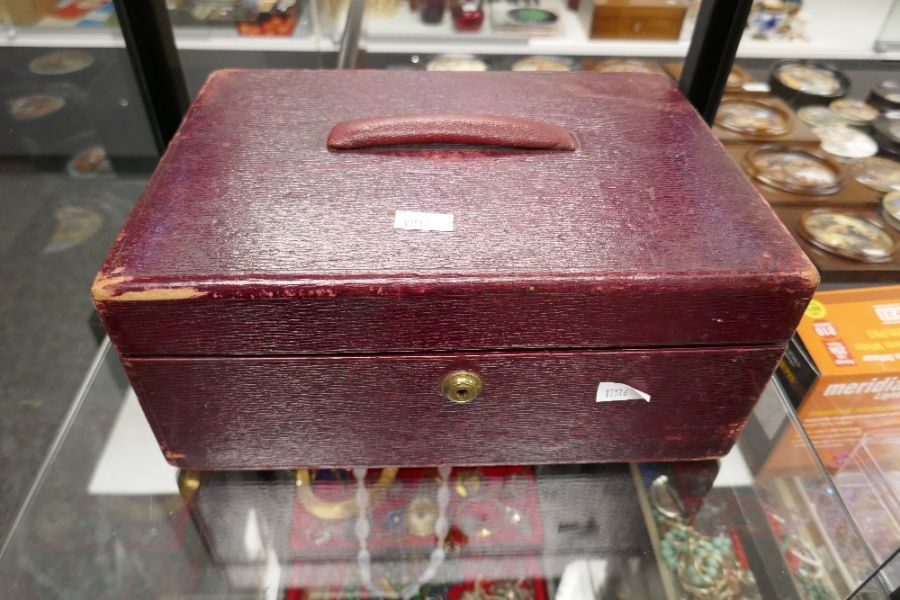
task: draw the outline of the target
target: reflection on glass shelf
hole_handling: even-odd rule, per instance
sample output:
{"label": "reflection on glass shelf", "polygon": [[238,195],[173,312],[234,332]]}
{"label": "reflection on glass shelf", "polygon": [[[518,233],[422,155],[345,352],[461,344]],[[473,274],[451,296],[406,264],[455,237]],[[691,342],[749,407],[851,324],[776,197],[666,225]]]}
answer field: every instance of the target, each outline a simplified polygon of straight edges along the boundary
{"label": "reflection on glass shelf", "polygon": [[[282,598],[424,598],[452,600],[576,600],[602,598],[834,598],[847,596],[876,570],[830,482],[807,447],[808,462],[790,473],[766,471],[764,461],[778,439],[796,429],[782,394],[770,385],[735,450],[724,461],[591,465],[464,467],[254,472],[179,473],[165,464],[113,354],[105,353],[59,445],[0,557],[0,586],[18,598],[39,597],[65,590],[68,598],[181,597],[188,595]],[[866,584],[870,590],[884,589],[878,577]]]}
{"label": "reflection on glass shelf", "polygon": [[[866,434],[834,477],[836,488],[843,498],[869,549],[878,561],[888,560],[893,552],[900,548],[900,431],[884,431],[883,432]],[[900,587],[900,560],[891,567],[885,569],[884,575],[891,588]]]}
{"label": "reflection on glass shelf", "polygon": [[0,159],[33,159],[42,169],[66,172],[72,177],[89,178],[108,176],[112,173],[146,169],[156,163],[157,150],[145,124],[145,113],[124,51],[104,48],[0,48],[0,56],[6,68],[0,71],[0,125],[5,133],[0,138]]}
{"label": "reflection on glass shelf", "polygon": [[119,27],[112,0],[7,0],[4,4],[8,18],[12,24],[54,29]]}

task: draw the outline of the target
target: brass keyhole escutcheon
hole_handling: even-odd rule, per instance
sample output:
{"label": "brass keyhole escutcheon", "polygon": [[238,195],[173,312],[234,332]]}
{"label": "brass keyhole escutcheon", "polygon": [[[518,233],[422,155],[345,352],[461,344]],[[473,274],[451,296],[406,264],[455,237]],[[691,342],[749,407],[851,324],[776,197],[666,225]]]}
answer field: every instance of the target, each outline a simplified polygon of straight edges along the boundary
{"label": "brass keyhole escutcheon", "polygon": [[456,371],[445,376],[441,385],[441,395],[452,402],[459,404],[466,404],[476,399],[480,394],[483,388],[483,384],[481,379],[476,373],[469,371]]}

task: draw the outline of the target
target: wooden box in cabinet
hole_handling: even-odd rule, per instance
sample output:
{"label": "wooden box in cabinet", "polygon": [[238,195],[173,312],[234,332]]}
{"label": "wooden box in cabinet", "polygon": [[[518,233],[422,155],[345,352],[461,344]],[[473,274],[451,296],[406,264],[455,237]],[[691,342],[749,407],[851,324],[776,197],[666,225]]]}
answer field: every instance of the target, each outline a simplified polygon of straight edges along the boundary
{"label": "wooden box in cabinet", "polygon": [[728,451],[780,356],[818,281],[811,264],[672,82],[662,75],[579,73],[463,73],[348,71],[233,70],[214,73],[198,96],[95,280],[93,297],[167,459],[191,469],[564,463],[712,458]]}
{"label": "wooden box in cabinet", "polygon": [[0,10],[4,9],[12,24],[27,25],[33,25],[54,11],[59,3],[58,0],[6,0],[0,3]]}
{"label": "wooden box in cabinet", "polygon": [[594,0],[594,9],[590,37],[594,38],[675,40],[679,39],[688,4],[680,0]]}

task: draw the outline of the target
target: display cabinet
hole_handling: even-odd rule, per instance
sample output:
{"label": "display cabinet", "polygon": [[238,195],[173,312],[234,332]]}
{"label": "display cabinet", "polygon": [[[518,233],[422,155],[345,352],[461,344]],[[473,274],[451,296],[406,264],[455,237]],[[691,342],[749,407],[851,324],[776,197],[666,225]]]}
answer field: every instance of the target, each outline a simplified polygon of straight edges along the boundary
{"label": "display cabinet", "polygon": [[[559,465],[470,468],[179,473],[165,464],[113,354],[104,346],[0,548],[0,584],[12,597],[133,598],[200,596],[286,598],[360,597],[529,600],[628,597],[673,598],[881,598],[898,588],[896,452],[878,436],[864,438],[841,469],[825,470],[776,382],[769,385],[731,454],[720,462]],[[773,188],[758,177],[755,184],[819,269],[826,285],[897,280],[899,231],[890,216],[900,144],[898,48],[892,41],[896,13],[890,0],[868,0],[864,6],[832,0],[809,0],[799,3],[754,3],[714,131],[738,164],[766,145],[785,144],[822,157],[836,189],[824,194]],[[680,80],[698,14],[698,2],[626,2],[579,0],[366,0],[358,28],[349,0],[305,0],[249,3],[171,0],[166,13],[188,93],[194,95],[212,70],[231,67],[334,68],[351,40],[355,49],[344,67],[429,70],[577,70],[651,73]],[[33,161],[40,169],[94,178],[152,167],[164,146],[147,125],[148,109],[111,1],[56,2],[5,0],[0,40],[5,135],[0,140],[3,159]],[[800,225],[813,209],[861,215],[894,242],[886,261],[861,261],[812,243]],[[781,468],[772,457],[784,446],[792,447],[792,468]],[[855,228],[826,231],[836,239],[853,238]]]}

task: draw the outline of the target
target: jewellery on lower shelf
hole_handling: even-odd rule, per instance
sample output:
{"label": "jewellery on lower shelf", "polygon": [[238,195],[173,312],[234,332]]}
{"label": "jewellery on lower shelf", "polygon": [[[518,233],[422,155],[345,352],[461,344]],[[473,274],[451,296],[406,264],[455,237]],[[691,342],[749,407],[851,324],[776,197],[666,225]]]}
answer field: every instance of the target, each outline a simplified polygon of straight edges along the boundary
{"label": "jewellery on lower shelf", "polygon": [[454,488],[457,495],[462,498],[469,498],[477,496],[480,494],[483,482],[483,476],[476,470],[465,470],[457,472],[455,479],[455,484]]}
{"label": "jewellery on lower shelf", "polygon": [[849,171],[856,180],[870,188],[880,192],[888,192],[900,190],[900,163],[891,159],[876,156],[867,158],[853,163],[849,166]]}
{"label": "jewellery on lower shelf", "polygon": [[314,546],[323,546],[334,543],[336,541],[344,541],[352,538],[349,528],[350,521],[344,520],[342,521],[326,521],[318,528],[314,528],[307,529],[305,534],[306,540]]}
{"label": "jewellery on lower shelf", "polygon": [[532,589],[528,587],[524,587],[524,579],[519,579],[515,581],[502,581],[485,583],[479,578],[474,583],[473,590],[468,590],[462,593],[459,600],[531,600],[535,597]]}
{"label": "jewellery on lower shelf", "polygon": [[427,537],[434,534],[434,526],[437,519],[438,508],[435,502],[432,498],[425,496],[416,496],[409,503],[404,512],[404,520],[407,528],[412,535],[419,537]]}
{"label": "jewellery on lower shelf", "polygon": [[765,145],[748,152],[743,161],[744,168],[752,177],[763,183],[788,192],[816,195],[828,195],[839,191],[842,185],[840,168],[835,162],[816,152],[791,146]]}
{"label": "jewellery on lower shelf", "polygon": [[184,470],[179,470],[177,477],[177,483],[180,495],[184,502],[189,502],[196,493],[200,486],[201,480],[201,476],[199,472]]}
{"label": "jewellery on lower shelf", "polygon": [[678,494],[670,483],[667,475],[661,475],[653,480],[649,491],[650,501],[654,508],[661,514],[667,518],[675,520],[685,517],[685,510]]}
{"label": "jewellery on lower shelf", "polygon": [[28,70],[37,75],[45,75],[49,76],[71,74],[89,68],[95,61],[94,55],[84,50],[67,50],[49,52],[31,60],[28,65]]}
{"label": "jewellery on lower shelf", "polygon": [[667,476],[661,475],[652,482],[650,488],[650,505],[661,534],[660,550],[663,560],[676,577],[683,590],[693,598],[708,600],[729,600],[741,598],[760,598],[754,574],[741,566],[734,551],[731,538],[723,534],[712,536],[705,535],[689,524],[683,514],[683,505],[676,491],[671,485]]}
{"label": "jewellery on lower shelf", "polygon": [[402,534],[406,527],[404,515],[404,511],[397,509],[388,510],[382,517],[381,522],[381,528],[385,531],[393,535],[397,535]]}
{"label": "jewellery on lower shelf", "polygon": [[884,220],[896,230],[900,232],[900,192],[894,191],[885,195],[881,201],[881,210]]}
{"label": "jewellery on lower shelf", "polygon": [[858,130],[845,126],[836,125],[814,128],[813,133],[820,138],[822,150],[843,159],[853,159],[874,156],[878,151],[878,145],[872,137]]}
{"label": "jewellery on lower shelf", "polygon": [[843,257],[866,262],[884,262],[890,260],[897,247],[897,243],[878,223],[864,216],[852,214],[826,209],[817,209],[806,213],[800,217],[799,232],[809,243],[823,250]]}
{"label": "jewellery on lower shelf", "polygon": [[764,102],[750,98],[739,97],[723,98],[714,122],[721,127],[739,133],[752,136],[774,136],[786,134],[792,129],[791,118],[787,112]]}
{"label": "jewellery on lower shelf", "polygon": [[809,546],[806,542],[798,537],[791,535],[786,535],[781,545],[782,552],[788,553],[799,562],[798,572],[803,574],[810,578],[819,579],[823,577],[825,573],[823,562],[817,556],[816,551]]}
{"label": "jewellery on lower shelf", "polygon": [[780,541],[780,548],[784,556],[788,561],[792,574],[803,590],[805,597],[811,600],[827,600],[835,596],[824,583],[825,575],[825,568],[816,550],[794,532],[789,531],[785,532],[784,528],[787,524],[786,519],[775,513],[767,511],[768,516],[775,525],[774,529],[776,536]]}
{"label": "jewellery on lower shelf", "polygon": [[837,99],[830,103],[829,108],[835,115],[854,126],[864,126],[871,125],[874,120],[880,115],[879,111],[873,106],[857,99]]}
{"label": "jewellery on lower shelf", "polygon": [[507,521],[503,505],[498,500],[491,498],[485,499],[469,500],[462,503],[457,509],[454,521],[468,538],[487,538],[495,534],[494,528],[500,525],[505,525]]}
{"label": "jewellery on lower shelf", "polygon": [[574,63],[569,59],[560,57],[546,56],[534,56],[521,59],[512,64],[512,71],[570,71],[574,70]]}
{"label": "jewellery on lower shelf", "polygon": [[504,506],[505,520],[506,524],[512,526],[520,526],[523,522],[523,517],[521,513],[513,507],[508,505]]}
{"label": "jewellery on lower shelf", "polygon": [[[313,476],[309,469],[301,469],[296,471],[295,478],[297,490],[297,496],[301,504],[311,513],[318,518],[324,520],[336,520],[349,518],[355,514],[357,506],[354,498],[350,497],[335,501],[323,500],[316,495],[313,489]],[[380,502],[386,489],[395,480],[398,468],[383,468],[380,473],[377,482],[373,484],[373,490],[370,495],[371,499],[370,505],[375,506]]]}
{"label": "jewellery on lower shelf", "polygon": [[430,555],[428,563],[415,582],[404,585],[399,594],[393,586],[389,589],[380,588],[373,583],[371,568],[371,554],[368,548],[368,540],[371,528],[367,514],[371,507],[371,497],[366,484],[367,468],[353,468],[353,475],[356,481],[355,501],[357,518],[355,525],[355,531],[359,547],[357,554],[357,562],[360,578],[365,588],[376,597],[409,600],[419,593],[422,586],[433,579],[444,562],[446,556],[445,543],[449,529],[447,513],[450,501],[450,492],[448,483],[452,468],[446,465],[438,467],[440,482],[436,495],[437,515],[434,524],[435,546]]}
{"label": "jewellery on lower shelf", "polygon": [[486,63],[473,55],[461,54],[457,55],[441,55],[431,59],[426,66],[426,70],[431,71],[487,71],[488,67]]}
{"label": "jewellery on lower shelf", "polygon": [[846,125],[849,123],[826,107],[818,105],[813,105],[800,108],[797,112],[798,118],[812,128],[835,125]]}

